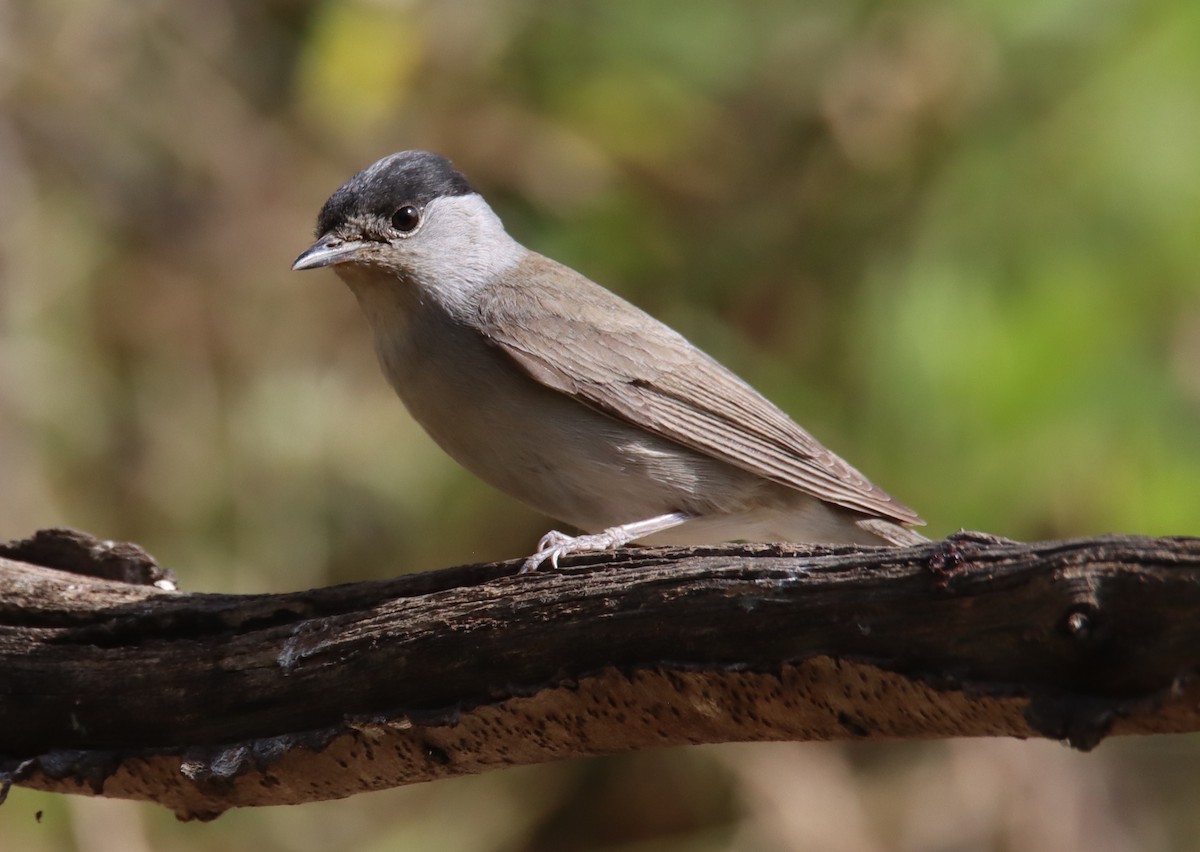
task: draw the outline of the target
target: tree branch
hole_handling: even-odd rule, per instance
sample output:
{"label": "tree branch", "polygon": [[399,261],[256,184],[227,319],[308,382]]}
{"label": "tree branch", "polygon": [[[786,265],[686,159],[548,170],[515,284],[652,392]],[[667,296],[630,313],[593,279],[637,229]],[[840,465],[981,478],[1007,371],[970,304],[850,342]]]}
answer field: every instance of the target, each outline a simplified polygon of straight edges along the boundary
{"label": "tree branch", "polygon": [[639,549],[568,559],[563,570],[516,576],[517,563],[486,564],[288,594],[231,596],[164,591],[164,574],[141,550],[64,531],[47,531],[31,540],[0,547],[0,781],[42,789],[157,801],[184,818],[210,818],[230,807],[304,802],[515,765],[688,743],[1005,735],[1060,738],[1086,750],[1111,734],[1200,731],[1200,688],[1192,676],[1200,656],[1200,539],[1116,537],[1025,545],[971,532],[907,549],[746,545],[678,550]]}

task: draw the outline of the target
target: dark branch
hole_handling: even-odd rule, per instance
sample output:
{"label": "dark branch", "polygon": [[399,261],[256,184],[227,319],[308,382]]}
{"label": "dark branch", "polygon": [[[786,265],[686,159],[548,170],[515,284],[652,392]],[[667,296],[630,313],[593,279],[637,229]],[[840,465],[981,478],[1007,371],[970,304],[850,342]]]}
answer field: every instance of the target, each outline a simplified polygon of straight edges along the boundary
{"label": "dark branch", "polygon": [[[187,594],[87,575],[163,582],[162,574],[140,550],[119,551],[82,537],[63,545],[61,532],[47,532],[40,550],[29,542],[6,546],[0,559],[0,771],[3,779],[34,788],[158,801],[185,817],[209,817],[235,806],[292,803],[560,758],[702,742],[1005,735],[1058,737],[1086,750],[1110,734],[1200,730],[1199,690],[1191,678],[1200,656],[1200,539],[1115,537],[1028,545],[972,533],[906,549],[749,546],[683,550],[638,549],[571,560],[562,571],[515,576],[516,563],[480,565],[290,594],[244,596]],[[96,562],[129,557],[137,570],[95,569]],[[21,562],[51,552],[56,570]]]}

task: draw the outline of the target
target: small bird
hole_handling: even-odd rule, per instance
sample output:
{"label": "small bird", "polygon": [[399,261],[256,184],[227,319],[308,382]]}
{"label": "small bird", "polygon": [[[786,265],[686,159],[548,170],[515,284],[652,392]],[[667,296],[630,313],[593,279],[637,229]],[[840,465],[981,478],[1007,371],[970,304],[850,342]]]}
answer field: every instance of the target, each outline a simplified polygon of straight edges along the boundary
{"label": "small bird", "polygon": [[416,421],[452,457],[483,480],[535,509],[586,532],[575,537],[551,530],[524,563],[522,573],[572,553],[612,549],[633,542],[684,545],[746,540],[906,546],[926,539],[906,526],[925,523],[819,442],[750,386],[671,328],[570,268],[529,250],[510,237],[495,212],[450,161],[434,152],[408,151],[387,156],[355,175],[326,201],[317,218],[316,242],[293,262],[294,271],[332,266],[354,294],[372,328],[381,370]]}

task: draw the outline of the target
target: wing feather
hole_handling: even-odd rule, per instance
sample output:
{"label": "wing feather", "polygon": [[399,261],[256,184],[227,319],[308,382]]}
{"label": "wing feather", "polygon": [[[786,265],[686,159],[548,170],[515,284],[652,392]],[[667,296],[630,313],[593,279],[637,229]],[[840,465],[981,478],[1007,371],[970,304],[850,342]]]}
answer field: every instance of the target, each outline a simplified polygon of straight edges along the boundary
{"label": "wing feather", "polygon": [[906,524],[923,524],[917,513],[896,501],[823,445],[741,379],[665,325],[577,273],[539,255],[531,254],[517,273],[480,293],[479,314],[484,334],[532,378],[616,418],[779,483],[852,510]]}

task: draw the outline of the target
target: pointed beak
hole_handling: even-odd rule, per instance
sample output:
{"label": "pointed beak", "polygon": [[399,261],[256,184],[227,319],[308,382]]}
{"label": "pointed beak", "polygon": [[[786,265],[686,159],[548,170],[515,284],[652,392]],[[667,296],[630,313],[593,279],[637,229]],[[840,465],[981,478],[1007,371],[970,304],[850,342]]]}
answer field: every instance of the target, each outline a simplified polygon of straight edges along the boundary
{"label": "pointed beak", "polygon": [[355,260],[368,245],[364,240],[345,240],[333,235],[325,235],[297,257],[292,266],[292,271],[315,269]]}

